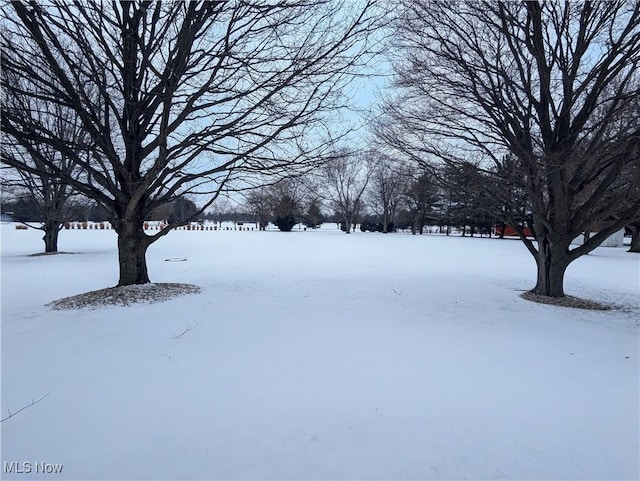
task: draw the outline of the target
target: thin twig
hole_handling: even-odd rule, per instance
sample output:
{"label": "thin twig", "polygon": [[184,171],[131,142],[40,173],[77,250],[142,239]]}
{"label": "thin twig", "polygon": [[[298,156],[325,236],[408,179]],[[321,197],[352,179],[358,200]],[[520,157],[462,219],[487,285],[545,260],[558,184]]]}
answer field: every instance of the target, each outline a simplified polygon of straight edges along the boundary
{"label": "thin twig", "polygon": [[200,325],[204,321],[198,321],[200,322],[188,324],[186,328],[179,334],[174,336],[173,339],[178,339],[180,338],[188,332],[192,330],[196,327]]}
{"label": "thin twig", "polygon": [[11,418],[17,414],[34,405],[38,403],[47,397],[50,393],[47,393],[39,399],[37,400],[33,400],[33,398],[31,403],[12,413],[8,408],[9,415],[4,418],[0,419],[0,422],[3,422]]}

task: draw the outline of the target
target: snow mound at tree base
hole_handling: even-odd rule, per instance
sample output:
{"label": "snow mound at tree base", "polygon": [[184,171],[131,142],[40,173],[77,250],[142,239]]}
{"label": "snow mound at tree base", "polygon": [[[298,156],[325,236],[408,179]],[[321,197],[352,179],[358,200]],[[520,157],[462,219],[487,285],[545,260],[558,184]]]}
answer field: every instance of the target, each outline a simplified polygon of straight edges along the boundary
{"label": "snow mound at tree base", "polygon": [[54,252],[41,252],[33,254],[29,254],[29,257],[52,256],[61,255],[70,255],[74,254],[72,252],[56,251]]}
{"label": "snow mound at tree base", "polygon": [[593,310],[609,310],[613,307],[593,301],[572,296],[556,297],[547,296],[536,294],[530,291],[528,291],[521,294],[521,297],[527,300],[544,304],[548,304],[563,307]]}
{"label": "snow mound at tree base", "polygon": [[46,305],[56,310],[69,309],[96,308],[115,305],[126,306],[139,303],[151,303],[162,302],[181,295],[200,293],[200,289],[197,285],[178,283],[150,283],[144,284],[115,287],[102,289],[60,299]]}

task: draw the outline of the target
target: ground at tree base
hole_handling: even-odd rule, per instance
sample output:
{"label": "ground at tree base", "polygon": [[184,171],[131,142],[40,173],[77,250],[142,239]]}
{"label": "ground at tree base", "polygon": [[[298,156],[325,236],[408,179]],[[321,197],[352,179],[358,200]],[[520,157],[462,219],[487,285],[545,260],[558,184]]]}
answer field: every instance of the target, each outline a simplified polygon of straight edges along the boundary
{"label": "ground at tree base", "polygon": [[521,294],[521,298],[534,302],[562,307],[591,310],[607,310],[614,309],[615,306],[605,304],[573,296],[554,297],[541,295],[535,293],[531,291],[528,291]]}
{"label": "ground at tree base", "polygon": [[200,292],[200,287],[191,284],[177,283],[150,283],[138,285],[120,286],[97,290],[56,300],[47,305],[56,310],[69,309],[96,308],[110,306],[126,306],[139,303],[153,303],[165,301],[186,294],[196,294]]}
{"label": "ground at tree base", "polygon": [[68,252],[56,251],[54,252],[40,252],[28,255],[31,257],[48,256],[62,255],[66,255],[73,254],[72,252]]}

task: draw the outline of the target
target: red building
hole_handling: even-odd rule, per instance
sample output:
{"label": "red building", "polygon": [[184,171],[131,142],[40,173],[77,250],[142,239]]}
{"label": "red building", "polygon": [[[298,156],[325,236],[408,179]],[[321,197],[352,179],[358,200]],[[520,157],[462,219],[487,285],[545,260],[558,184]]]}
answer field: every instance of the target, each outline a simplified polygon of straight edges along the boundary
{"label": "red building", "polygon": [[[504,236],[520,236],[516,229],[510,226],[504,226]],[[499,236],[503,233],[502,232],[503,226],[499,225],[494,225],[494,235]],[[524,227],[523,230],[526,237],[533,237],[533,235],[528,227]]]}

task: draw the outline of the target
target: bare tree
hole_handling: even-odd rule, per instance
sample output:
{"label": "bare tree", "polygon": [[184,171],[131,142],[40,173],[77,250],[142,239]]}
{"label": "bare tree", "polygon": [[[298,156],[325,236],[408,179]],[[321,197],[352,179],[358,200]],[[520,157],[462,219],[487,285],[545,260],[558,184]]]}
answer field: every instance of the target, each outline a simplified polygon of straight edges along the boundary
{"label": "bare tree", "polygon": [[[640,2],[438,2],[406,0],[395,24],[398,84],[403,94],[388,105],[391,121],[387,123],[385,140],[415,158],[430,158],[451,163],[471,161],[495,176],[494,186],[506,181],[527,193],[537,243],[521,234],[521,239],[537,262],[537,281],[533,293],[556,297],[564,296],[564,273],[571,262],[594,249],[607,237],[630,221],[640,206],[639,118],[627,106],[639,99],[640,27]],[[581,246],[572,248],[571,241],[596,221],[612,220]],[[500,173],[511,173],[509,178],[501,178]]]}
{"label": "bare tree", "polygon": [[245,204],[249,212],[257,217],[261,231],[265,229],[271,220],[281,231],[290,231],[302,219],[304,206],[310,191],[306,182],[300,177],[290,177],[281,179],[274,183],[251,189],[245,196]]}
{"label": "bare tree", "polygon": [[[196,216],[205,210],[219,194],[235,187],[249,175],[279,174],[317,161],[324,155],[328,116],[344,105],[339,93],[367,59],[369,33],[377,28],[378,12],[371,1],[292,0],[285,2],[202,1],[186,2],[52,2],[11,2],[12,12],[5,17],[2,34],[3,70],[23,80],[20,85],[3,81],[2,87],[7,97],[33,91],[40,101],[70,108],[79,118],[93,145],[89,161],[77,154],[77,146],[20,117],[3,100],[2,129],[10,136],[46,145],[70,157],[83,171],[78,179],[51,165],[53,174],[109,210],[118,238],[120,285],[149,283],[145,254],[149,245],[168,233],[175,223],[151,235],[144,233],[143,224],[156,206],[165,204],[182,195],[207,195]],[[38,174],[40,170],[12,159],[8,164]]]}
{"label": "bare tree", "polygon": [[9,177],[3,178],[2,187],[5,191],[10,189],[21,201],[26,201],[35,207],[36,212],[33,218],[16,220],[32,228],[43,231],[44,253],[58,253],[58,239],[65,222],[71,220],[71,214],[75,206],[69,201],[74,195],[66,184],[58,182],[48,176],[26,175],[19,171],[6,172],[2,174]]}
{"label": "bare tree", "polygon": [[407,178],[399,172],[401,170],[395,161],[387,156],[378,152],[371,152],[373,165],[368,190],[368,201],[369,207],[379,215],[382,220],[382,232],[386,233],[390,232],[390,228],[395,224],[396,213],[403,199],[403,194],[407,189]]}
{"label": "bare tree", "polygon": [[269,222],[271,216],[272,208],[269,194],[266,187],[254,189],[247,193],[245,197],[245,203],[248,209],[249,213],[253,214],[257,217],[260,230],[265,230]]}
{"label": "bare tree", "polygon": [[220,195],[222,196],[217,197],[216,201],[210,205],[209,217],[221,227],[222,227],[222,222],[230,220],[234,218],[234,213],[237,209],[232,204],[231,200],[228,196],[224,196]]}
{"label": "bare tree", "polygon": [[318,171],[322,179],[318,184],[323,186],[320,193],[323,197],[340,216],[344,225],[344,231],[348,234],[353,230],[362,207],[362,198],[370,179],[371,171],[368,159],[362,155],[345,150],[341,150]]}
{"label": "bare tree", "polygon": [[[16,191],[21,195],[29,197],[37,207],[39,222],[28,224],[32,227],[44,231],[43,239],[46,253],[58,252],[58,238],[65,221],[68,221],[74,207],[71,201],[77,194],[68,182],[55,175],[57,171],[63,172],[66,177],[78,178],[79,170],[73,159],[64,153],[56,150],[46,143],[37,143],[26,137],[12,137],[3,132],[1,146],[3,164],[13,164],[16,168],[5,165],[2,170],[2,189]],[[72,110],[60,105],[49,105],[38,101],[37,97],[23,92],[5,100],[15,116],[20,118],[22,122],[36,124],[53,135],[71,144],[81,145],[86,139],[86,133]],[[88,154],[86,150],[76,154],[86,159]]]}

